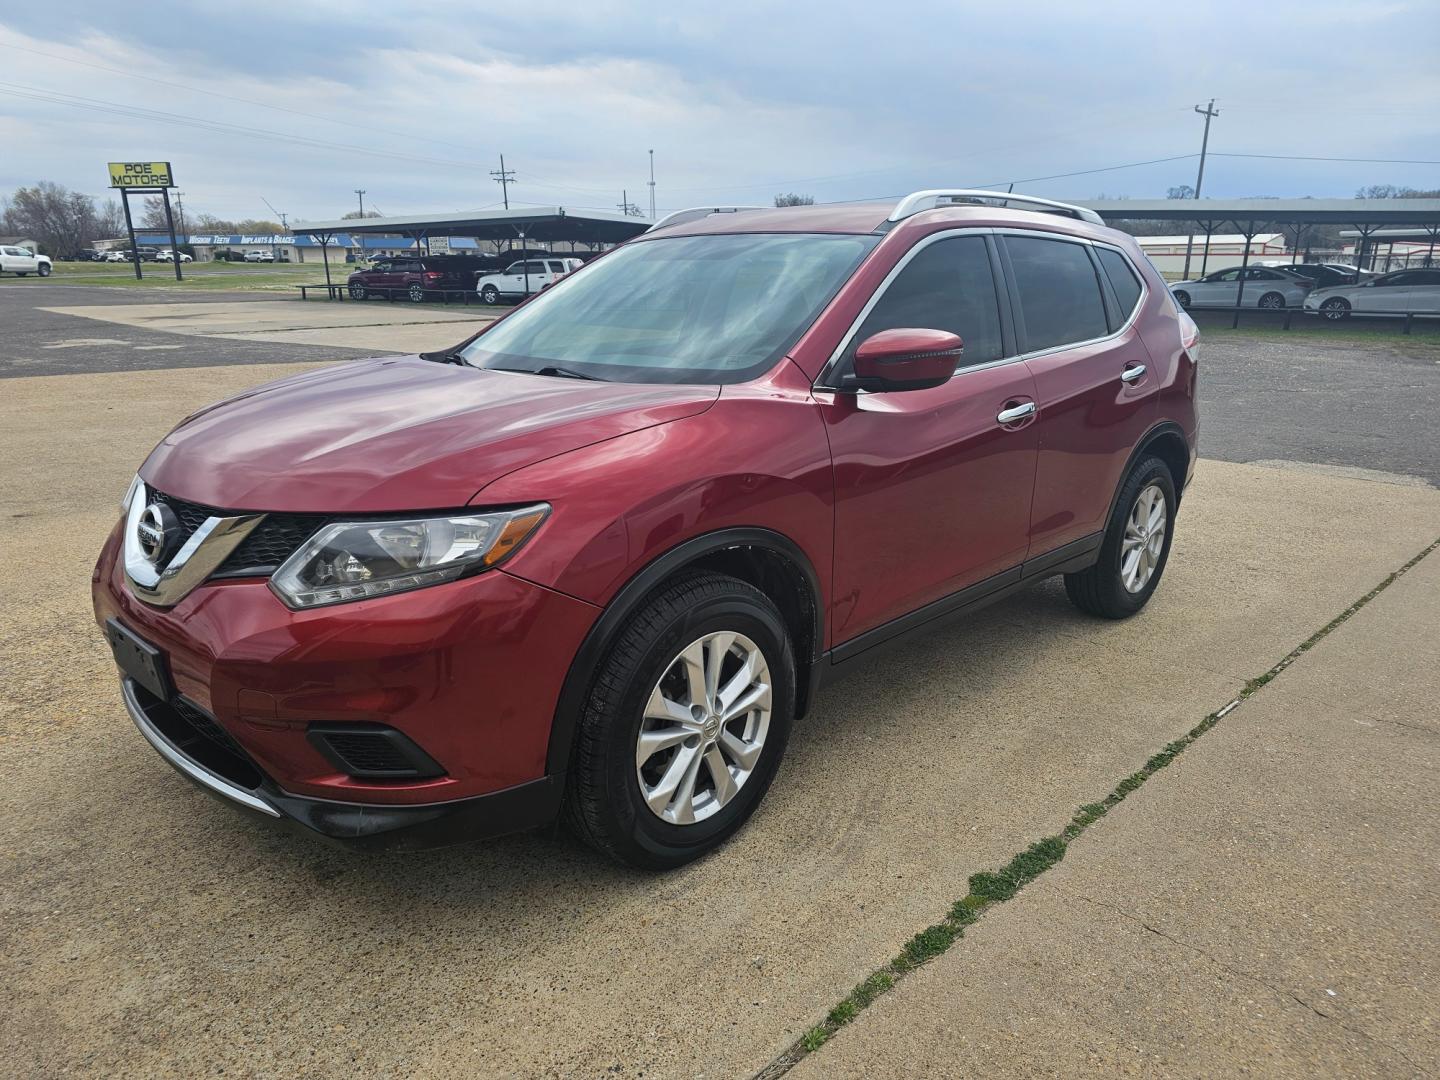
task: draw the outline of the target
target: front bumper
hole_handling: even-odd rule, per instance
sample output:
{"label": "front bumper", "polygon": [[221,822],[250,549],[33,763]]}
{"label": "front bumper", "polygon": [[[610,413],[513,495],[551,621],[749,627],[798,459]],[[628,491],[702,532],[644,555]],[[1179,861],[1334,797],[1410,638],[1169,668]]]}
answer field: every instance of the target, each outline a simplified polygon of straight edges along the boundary
{"label": "front bumper", "polygon": [[433,804],[391,805],[341,802],[297,796],[283,791],[236,748],[234,752],[188,731],[183,716],[170,705],[150,696],[130,678],[121,679],[122,700],[138,730],[167,763],[205,792],[252,813],[347,847],[363,850],[419,850],[487,838],[544,824],[558,815],[562,786],[549,776],[488,795]]}
{"label": "front bumper", "polygon": [[[600,609],[497,570],[442,585],[309,611],[290,611],[259,578],[217,580],[201,585],[171,608],[155,607],[136,598],[125,582],[116,529],[102,553],[91,582],[97,623],[114,619],[164,655],[173,697],[165,702],[127,681],[124,703],[141,732],[167,761],[205,789],[251,812],[300,824],[327,837],[376,846],[424,846],[525,828],[555,811],[559,778],[550,776],[549,740],[563,678]],[[347,773],[313,743],[312,734],[333,725],[382,725],[402,734],[442,767],[443,775],[369,780]],[[190,712],[218,745],[234,747],[250,772],[217,771],[204,749],[176,732],[175,709]],[[417,839],[382,843],[370,838],[413,830]]]}

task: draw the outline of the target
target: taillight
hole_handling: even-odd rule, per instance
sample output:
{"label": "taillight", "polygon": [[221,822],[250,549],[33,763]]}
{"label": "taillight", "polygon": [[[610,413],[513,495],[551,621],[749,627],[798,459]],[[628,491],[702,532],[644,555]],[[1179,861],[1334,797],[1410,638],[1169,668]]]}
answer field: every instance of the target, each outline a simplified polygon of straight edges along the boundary
{"label": "taillight", "polygon": [[438,281],[442,276],[442,272],[428,271],[423,274],[426,281]]}

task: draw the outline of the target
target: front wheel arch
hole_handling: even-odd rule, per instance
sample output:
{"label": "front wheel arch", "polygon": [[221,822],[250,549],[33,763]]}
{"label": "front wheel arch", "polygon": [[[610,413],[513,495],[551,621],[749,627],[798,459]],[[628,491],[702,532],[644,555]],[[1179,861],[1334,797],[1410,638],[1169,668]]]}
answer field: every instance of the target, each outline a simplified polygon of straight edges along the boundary
{"label": "front wheel arch", "polygon": [[577,724],[597,668],[634,613],[657,590],[681,572],[711,569],[746,581],[767,594],[783,612],[792,637],[797,674],[795,718],[804,715],[822,663],[824,611],[819,579],[809,558],[797,544],[779,532],[759,527],[737,527],[704,534],[685,541],[648,563],[616,592],[577,650],[563,684],[552,721],[547,754],[547,773],[556,778],[566,773],[574,745]]}

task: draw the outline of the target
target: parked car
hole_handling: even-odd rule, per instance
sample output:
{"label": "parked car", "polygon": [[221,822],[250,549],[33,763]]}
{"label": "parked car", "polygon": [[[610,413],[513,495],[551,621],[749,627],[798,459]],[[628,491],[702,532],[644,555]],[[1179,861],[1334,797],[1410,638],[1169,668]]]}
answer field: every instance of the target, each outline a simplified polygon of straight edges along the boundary
{"label": "parked car", "polygon": [[1243,273],[1243,305],[1275,310],[1301,306],[1307,293],[1315,285],[1310,279],[1289,271],[1261,266],[1229,267],[1216,271],[1202,278],[1171,284],[1170,290],[1182,308],[1233,308],[1242,302],[1241,283]]}
{"label": "parked car", "polygon": [[497,273],[483,275],[476,280],[476,291],[484,303],[493,305],[503,300],[518,300],[544,290],[565,275],[579,269],[585,263],[577,258],[548,257],[544,258],[519,260]]}
{"label": "parked car", "polygon": [[[143,462],[92,574],[94,609],[120,670],[122,700],[141,733],[171,765],[210,792],[271,819],[363,848],[417,848],[565,820],[600,851],[642,868],[674,867],[716,847],[743,825],[776,775],[791,728],[823,683],[940,622],[1056,574],[1081,611],[1112,620],[1139,613],[1162,580],[1196,449],[1196,332],[1132,237],[1104,226],[1091,210],[1010,195],[1008,208],[943,201],[977,194],[920,192],[896,203],[676,214],[445,352],[345,362],[248,391],[184,419]],[[935,732],[920,724],[912,734],[919,760]]]}
{"label": "parked car", "polygon": [[443,290],[461,291],[469,289],[475,277],[478,260],[470,256],[405,256],[389,257],[375,261],[368,268],[352,272],[347,279],[348,292],[352,299],[362,300],[368,297],[390,298],[403,295],[413,302],[422,302],[432,295]]}
{"label": "parked car", "polygon": [[49,276],[52,271],[52,260],[47,256],[38,254],[24,247],[10,245],[0,247],[0,273],[12,273],[22,277],[34,272],[39,277]]}
{"label": "parked car", "polygon": [[273,251],[265,250],[250,250],[245,253],[244,261],[254,263],[273,263],[275,260],[275,255]]}
{"label": "parked car", "polygon": [[[163,262],[174,262],[174,252],[169,249],[164,249],[157,254],[156,261]],[[182,264],[193,262],[193,257],[183,252],[179,253],[179,260]]]}
{"label": "parked car", "polygon": [[1266,263],[1267,267],[1287,271],[1310,280],[1316,288],[1355,283],[1357,279],[1353,268],[1343,268],[1337,265],[1320,263],[1292,263],[1288,264]]}
{"label": "parked car", "polygon": [[1408,313],[1440,315],[1440,269],[1411,269],[1393,272],[1359,284],[1319,289],[1307,296],[1304,306],[1307,311],[1317,312],[1329,320],[1343,320],[1352,314],[1399,316]]}

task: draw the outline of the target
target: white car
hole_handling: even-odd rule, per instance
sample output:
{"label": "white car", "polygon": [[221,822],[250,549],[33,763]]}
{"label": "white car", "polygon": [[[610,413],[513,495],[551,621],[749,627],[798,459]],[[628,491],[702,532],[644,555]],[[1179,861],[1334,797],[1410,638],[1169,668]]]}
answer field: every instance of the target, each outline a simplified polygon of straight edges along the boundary
{"label": "white car", "polygon": [[1440,315],[1440,269],[1398,270],[1359,284],[1330,287],[1316,290],[1305,299],[1304,306],[1307,311],[1316,312],[1330,320],[1343,320],[1352,314],[1401,316],[1407,313]]}
{"label": "white car", "polygon": [[485,304],[497,304],[503,299],[520,299],[539,292],[564,276],[583,267],[583,261],[577,258],[555,258],[521,260],[513,263],[502,272],[482,275],[477,280],[476,291]]}
{"label": "white car", "polygon": [[[173,252],[169,249],[164,249],[159,252],[156,257],[156,262],[172,262],[174,257]],[[179,260],[182,264],[193,262],[192,256],[182,252],[179,255]]]}
{"label": "white car", "polygon": [[1301,307],[1314,284],[1311,280],[1285,270],[1260,266],[1233,267],[1217,271],[1199,279],[1174,283],[1169,288],[1181,308],[1233,308],[1242,303],[1240,287],[1242,271],[1244,276],[1243,306],[1279,310],[1289,307]]}
{"label": "white car", "polygon": [[52,271],[52,260],[47,256],[39,255],[25,248],[14,246],[0,246],[0,273],[14,273],[18,276],[26,276],[32,272],[41,277],[49,276]]}
{"label": "white car", "polygon": [[247,252],[244,257],[244,261],[257,263],[264,262],[275,262],[275,256],[273,252],[267,251],[252,250]]}

